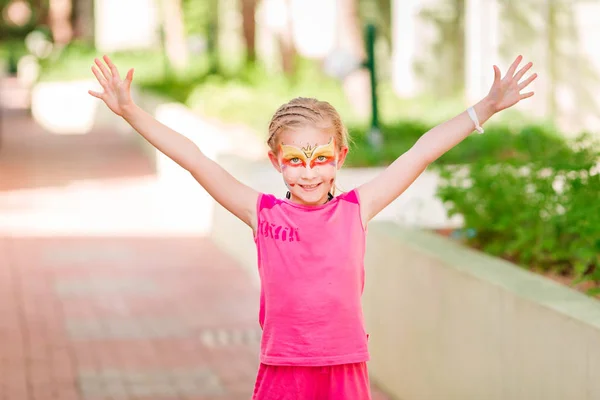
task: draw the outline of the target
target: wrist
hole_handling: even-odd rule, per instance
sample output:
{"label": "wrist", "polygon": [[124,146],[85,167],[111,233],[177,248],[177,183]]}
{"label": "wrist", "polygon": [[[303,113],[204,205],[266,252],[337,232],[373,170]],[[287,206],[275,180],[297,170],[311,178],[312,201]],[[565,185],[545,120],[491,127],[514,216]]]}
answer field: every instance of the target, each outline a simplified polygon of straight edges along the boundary
{"label": "wrist", "polygon": [[483,98],[483,99],[473,106],[479,120],[480,124],[483,124],[489,119],[496,113],[496,106],[495,102],[487,97]]}
{"label": "wrist", "polygon": [[497,112],[496,102],[488,97],[486,95],[480,102],[481,114],[486,117],[487,120]]}
{"label": "wrist", "polygon": [[127,120],[129,118],[134,114],[137,108],[137,105],[132,102],[126,105],[122,106],[121,107],[121,117]]}

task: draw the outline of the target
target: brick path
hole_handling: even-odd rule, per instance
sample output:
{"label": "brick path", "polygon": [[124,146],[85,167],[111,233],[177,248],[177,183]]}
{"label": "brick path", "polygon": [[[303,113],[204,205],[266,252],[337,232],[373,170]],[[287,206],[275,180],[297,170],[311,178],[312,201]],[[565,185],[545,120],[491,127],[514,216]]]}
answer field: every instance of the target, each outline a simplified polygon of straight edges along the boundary
{"label": "brick path", "polygon": [[[78,137],[62,137],[47,134],[27,117],[17,114],[3,119],[3,144],[0,157],[0,400],[118,400],[202,400],[249,400],[256,374],[260,333],[257,321],[258,291],[232,259],[218,250],[208,238],[196,236],[153,235],[95,234],[80,234],[87,228],[94,233],[90,220],[81,220],[79,227],[71,226],[55,234],[57,213],[68,213],[56,203],[78,205],[81,215],[96,214],[103,204],[98,201],[79,200],[77,191],[67,189],[69,183],[83,179],[110,198],[115,178],[152,182],[152,171],[141,153],[117,135],[107,132]],[[122,214],[151,212],[142,196],[125,202],[110,221],[110,213],[103,214],[103,223],[118,228]],[[54,190],[54,196],[46,197],[47,190]],[[386,398],[377,391],[375,399]]]}

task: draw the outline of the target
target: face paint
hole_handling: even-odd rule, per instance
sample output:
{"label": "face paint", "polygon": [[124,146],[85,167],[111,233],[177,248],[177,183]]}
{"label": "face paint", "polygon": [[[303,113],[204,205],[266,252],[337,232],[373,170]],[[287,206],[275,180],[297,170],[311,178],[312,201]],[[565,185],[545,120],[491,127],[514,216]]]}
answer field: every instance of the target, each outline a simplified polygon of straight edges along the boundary
{"label": "face paint", "polygon": [[319,166],[328,164],[336,167],[335,146],[333,138],[332,137],[327,144],[318,146],[307,145],[306,147],[299,148],[295,146],[282,144],[280,147],[281,149],[282,161],[282,168],[289,167],[302,167],[306,168],[308,165],[311,169]]}
{"label": "face paint", "polygon": [[293,202],[310,205],[323,204],[327,201],[329,193],[333,192],[333,188],[336,177],[341,155],[338,151],[335,138],[331,132],[309,126],[297,131],[286,131],[282,133],[277,154],[272,153],[271,161],[277,163],[286,186],[290,194],[288,198]]}

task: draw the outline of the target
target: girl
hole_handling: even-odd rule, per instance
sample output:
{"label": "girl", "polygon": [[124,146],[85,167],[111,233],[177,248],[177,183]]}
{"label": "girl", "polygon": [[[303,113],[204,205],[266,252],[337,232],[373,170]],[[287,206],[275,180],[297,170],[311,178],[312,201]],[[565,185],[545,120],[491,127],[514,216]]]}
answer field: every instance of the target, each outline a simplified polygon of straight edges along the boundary
{"label": "girl", "polygon": [[188,171],[216,201],[252,228],[257,249],[261,286],[259,322],[263,330],[259,365],[253,399],[328,400],[365,400],[371,398],[366,364],[369,356],[361,306],[364,277],[365,234],[368,222],[409,187],[428,165],[467,137],[475,129],[483,134],[481,125],[496,113],[532,96],[534,92],[520,93],[537,77],[536,73],[520,82],[532,65],[528,63],[517,72],[522,56],[517,57],[502,79],[499,68],[494,65],[494,80],[488,95],[468,110],[430,130],[376,178],[351,191],[334,197],[335,174],[342,166],[348,152],[348,135],[336,110],[326,102],[303,98],[294,99],[277,110],[269,126],[268,156],[289,189],[284,199],[258,192],[238,181],[216,163],[204,155],[194,143],[156,120],[134,104],[130,96],[133,68],[122,81],[117,69],[108,57],[104,56],[105,64],[97,58],[92,70],[103,89],[103,93],[88,91],[91,95],[103,100],[112,111],[123,118],[149,142]]}

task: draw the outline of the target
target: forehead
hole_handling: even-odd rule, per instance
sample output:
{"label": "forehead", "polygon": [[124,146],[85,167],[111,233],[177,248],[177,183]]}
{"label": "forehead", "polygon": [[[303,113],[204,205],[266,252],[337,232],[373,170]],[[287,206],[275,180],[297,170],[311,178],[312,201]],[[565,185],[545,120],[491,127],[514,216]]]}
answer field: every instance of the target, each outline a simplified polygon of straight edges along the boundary
{"label": "forehead", "polygon": [[309,145],[314,146],[327,145],[334,136],[333,132],[331,130],[323,129],[307,126],[291,130],[287,129],[280,133],[279,143],[283,145],[289,145],[303,147]]}

